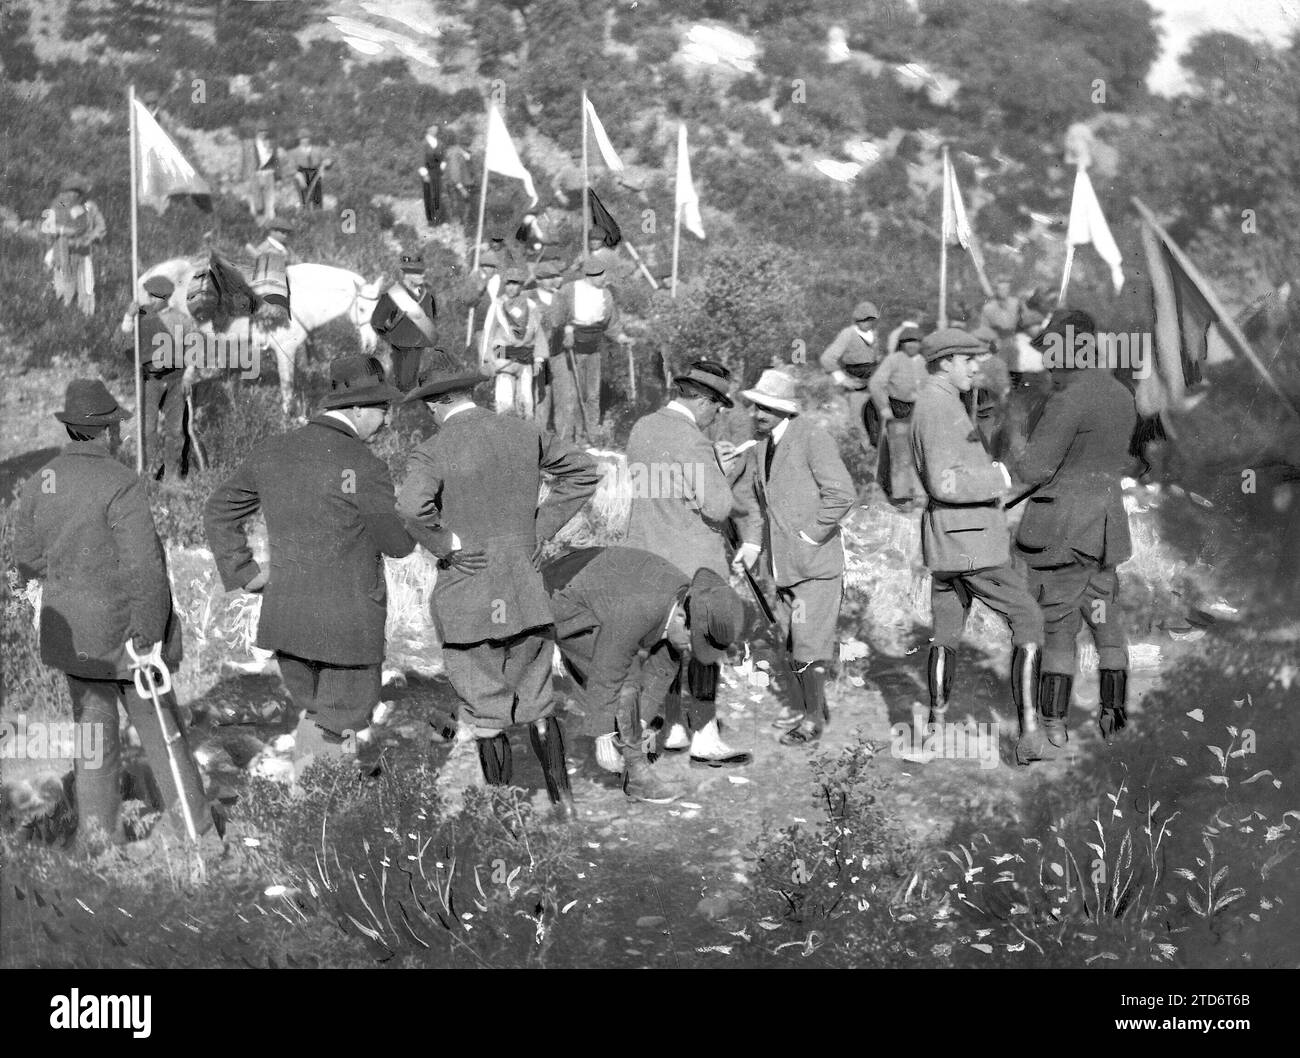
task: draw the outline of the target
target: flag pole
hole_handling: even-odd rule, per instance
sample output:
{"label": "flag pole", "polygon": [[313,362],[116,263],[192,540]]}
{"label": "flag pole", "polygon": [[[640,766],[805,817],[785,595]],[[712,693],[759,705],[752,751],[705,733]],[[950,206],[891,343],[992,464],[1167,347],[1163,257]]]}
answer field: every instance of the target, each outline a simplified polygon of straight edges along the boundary
{"label": "flag pole", "polygon": [[[480,266],[480,253],[484,227],[488,177],[487,137],[485,134],[478,216],[473,256],[473,273],[477,274]],[[472,344],[472,329],[474,313],[474,307],[471,303],[467,316],[467,327],[466,348]],[[488,106],[490,112],[492,104],[489,99]]]}
{"label": "flag pole", "polygon": [[649,271],[639,254],[629,240],[624,236],[622,244],[626,249],[638,268],[652,288],[656,290],[660,289],[659,283]]}
{"label": "flag pole", "polygon": [[1075,247],[1073,243],[1068,241],[1067,233],[1067,248],[1062,279],[1058,293],[1057,308],[1064,307],[1066,294],[1071,275]]}
{"label": "flag pole", "polygon": [[675,298],[677,289],[680,239],[681,209],[680,204],[675,210],[675,216],[672,257],[672,269],[670,291],[671,297]]}
{"label": "flag pole", "polygon": [[[138,296],[140,278],[138,240],[138,167],[139,163],[137,143],[138,132],[136,123],[134,85],[128,85],[128,101],[131,187],[130,192],[130,213],[132,268],[132,305]],[[137,310],[133,315],[133,351],[136,425],[136,468],[139,475],[144,475],[144,421],[139,323],[139,314]]]}
{"label": "flag pole", "polygon": [[[946,290],[947,278],[947,235],[946,226],[941,220],[941,247],[937,325],[941,329],[948,326]],[[943,171],[942,186],[942,218],[946,220],[948,209],[948,197],[951,192],[948,146],[942,148],[942,167]]]}
{"label": "flag pole", "polygon": [[581,257],[585,261],[588,256],[590,217],[588,159],[588,138],[587,95],[585,85],[581,92],[582,120],[582,182],[583,240],[581,250]]}

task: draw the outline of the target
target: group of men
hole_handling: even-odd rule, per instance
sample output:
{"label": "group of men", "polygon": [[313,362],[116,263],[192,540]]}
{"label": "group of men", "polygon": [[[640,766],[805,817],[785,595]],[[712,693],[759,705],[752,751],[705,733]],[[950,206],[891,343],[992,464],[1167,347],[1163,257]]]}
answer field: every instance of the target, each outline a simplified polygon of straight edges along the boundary
{"label": "group of men", "polygon": [[245,197],[250,213],[262,224],[276,217],[278,187],[284,179],[291,180],[297,193],[300,209],[319,210],[323,204],[323,173],[333,166],[333,160],[315,140],[309,129],[299,130],[293,147],[285,151],[272,138],[268,128],[261,126],[256,129],[252,138],[243,142],[238,177],[245,190]]}

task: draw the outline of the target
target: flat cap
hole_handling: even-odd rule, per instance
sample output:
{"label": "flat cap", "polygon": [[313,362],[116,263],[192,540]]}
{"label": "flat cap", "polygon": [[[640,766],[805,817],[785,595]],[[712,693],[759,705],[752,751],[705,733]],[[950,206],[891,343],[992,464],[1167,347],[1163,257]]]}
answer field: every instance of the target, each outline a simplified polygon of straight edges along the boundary
{"label": "flat cap", "polygon": [[921,352],[927,364],[950,355],[964,355],[971,356],[987,354],[988,350],[987,344],[966,331],[950,327],[938,330],[923,338],[921,344]]}

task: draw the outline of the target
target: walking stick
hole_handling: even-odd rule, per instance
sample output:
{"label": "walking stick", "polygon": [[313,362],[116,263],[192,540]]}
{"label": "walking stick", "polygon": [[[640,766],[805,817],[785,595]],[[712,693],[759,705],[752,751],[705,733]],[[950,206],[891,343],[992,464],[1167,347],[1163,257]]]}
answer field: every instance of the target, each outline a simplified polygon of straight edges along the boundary
{"label": "walking stick", "polygon": [[566,346],[566,354],[574,382],[574,389],[578,397],[578,405],[584,433],[590,443],[591,438],[590,429],[585,410],[585,394],[577,368],[576,357],[572,346]]}
{"label": "walking stick", "polygon": [[188,836],[192,843],[197,844],[199,839],[197,828],[187,798],[179,760],[176,755],[175,744],[184,738],[178,723],[174,723],[176,733],[169,735],[166,720],[166,711],[158,695],[168,693],[172,688],[171,674],[161,655],[162,642],[155,643],[147,653],[142,655],[137,652],[133,641],[128,639],[126,646],[134,676],[135,687],[140,697],[151,699],[154,705],[165,747],[172,777]]}

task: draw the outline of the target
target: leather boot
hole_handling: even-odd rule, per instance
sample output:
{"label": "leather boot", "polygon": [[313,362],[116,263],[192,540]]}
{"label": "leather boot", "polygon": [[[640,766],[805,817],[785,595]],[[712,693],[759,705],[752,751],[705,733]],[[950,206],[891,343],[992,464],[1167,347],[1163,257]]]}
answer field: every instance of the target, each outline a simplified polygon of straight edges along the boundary
{"label": "leather boot", "polygon": [[1037,687],[1039,675],[1040,646],[1032,644],[1014,648],[1011,669],[1012,695],[1019,721],[1019,737],[1016,748],[1017,762],[1022,765],[1043,759],[1048,752],[1046,740],[1038,724],[1037,707]]}
{"label": "leather boot", "polygon": [[825,693],[825,687],[827,676],[827,665],[821,662],[814,662],[802,671],[800,678],[804,694],[806,718],[813,721],[819,726],[824,728],[829,723],[829,711]]}
{"label": "leather boot", "polygon": [[618,744],[623,757],[624,767],[622,787],[626,797],[632,800],[653,804],[667,805],[681,796],[681,790],[664,782],[647,759],[639,744],[628,744],[620,741]]}
{"label": "leather boot", "polygon": [[1042,717],[1044,734],[1052,746],[1059,748],[1064,746],[1068,740],[1068,713],[1072,689],[1073,679],[1072,675],[1048,672],[1040,674],[1038,689],[1038,702]]}
{"label": "leather boot", "polygon": [[929,649],[927,674],[930,699],[928,724],[943,723],[949,702],[955,674],[956,650],[948,647],[932,645]]}
{"label": "leather boot", "polygon": [[477,745],[480,762],[485,781],[492,786],[508,786],[511,782],[513,772],[511,747],[506,732],[500,732],[493,737],[478,737]]}
{"label": "leather boot", "polygon": [[1101,669],[1100,674],[1100,710],[1098,722],[1102,737],[1107,741],[1126,726],[1127,720],[1126,710],[1128,669]]}
{"label": "leather boot", "polygon": [[555,808],[556,818],[564,822],[571,822],[578,816],[569,779],[562,733],[558,720],[552,716],[535,721],[529,725],[530,743],[541,765],[549,797]]}

